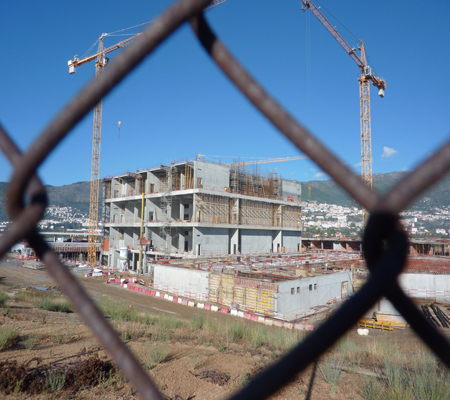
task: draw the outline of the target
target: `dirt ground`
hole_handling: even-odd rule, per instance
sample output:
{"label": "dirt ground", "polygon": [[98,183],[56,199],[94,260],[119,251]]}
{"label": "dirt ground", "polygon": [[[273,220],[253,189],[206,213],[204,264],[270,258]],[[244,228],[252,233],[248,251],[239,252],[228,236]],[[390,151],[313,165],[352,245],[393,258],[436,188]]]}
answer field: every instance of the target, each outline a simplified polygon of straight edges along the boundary
{"label": "dirt ground", "polygon": [[[90,331],[75,313],[53,312],[38,308],[28,302],[21,300],[20,292],[38,293],[43,291],[30,288],[34,286],[57,289],[45,270],[28,269],[9,262],[0,262],[0,292],[7,292],[10,300],[8,309],[0,309],[0,327],[14,326],[20,334],[20,339],[10,347],[0,351],[0,363],[28,364],[27,368],[39,370],[48,378],[48,371],[79,365],[87,360],[106,371],[95,385],[84,385],[75,390],[47,391],[33,394],[20,392],[17,386],[8,394],[0,392],[0,397],[11,399],[25,398],[130,399],[139,397],[118,372],[111,378],[108,355],[100,347]],[[255,349],[243,344],[213,345],[209,342],[201,343],[194,331],[178,334],[167,343],[167,358],[159,364],[152,364],[149,359],[149,337],[127,339],[127,344],[146,368],[168,399],[209,399],[226,398],[245,384],[251,376],[276,360],[274,351],[263,346]],[[85,278],[81,274],[78,278],[94,300],[111,299],[149,313],[175,316],[184,320],[190,320],[196,315],[204,315],[206,319],[215,319],[224,323],[237,320],[250,328],[259,324],[228,315],[200,310],[121,288],[117,285],[105,284],[105,277]],[[347,339],[363,350],[361,367],[374,367],[369,360],[370,349],[376,349],[379,344],[387,349],[394,348],[413,354],[423,350],[423,345],[411,329],[395,330],[391,332],[371,330],[368,336],[357,336],[356,327],[347,333]],[[360,382],[365,376],[342,371],[335,391],[330,391],[330,385],[316,372],[311,399],[362,399]],[[312,371],[311,365],[289,385],[271,398],[275,399],[303,399],[306,395]],[[134,329],[131,322],[121,324],[121,329]],[[318,315],[317,320],[307,322],[318,324],[323,317]]]}

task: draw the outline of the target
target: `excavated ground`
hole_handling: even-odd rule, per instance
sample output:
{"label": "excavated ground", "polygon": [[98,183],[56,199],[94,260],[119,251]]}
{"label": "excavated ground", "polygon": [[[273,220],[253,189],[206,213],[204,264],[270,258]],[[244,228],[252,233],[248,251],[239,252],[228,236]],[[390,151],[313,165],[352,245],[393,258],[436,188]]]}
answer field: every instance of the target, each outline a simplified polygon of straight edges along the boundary
{"label": "excavated ground", "polygon": [[[11,399],[66,398],[89,399],[126,399],[137,398],[136,393],[115,367],[108,355],[100,346],[89,330],[75,313],[50,312],[23,300],[21,293],[25,292],[43,296],[46,292],[31,287],[58,289],[45,270],[28,269],[10,262],[0,262],[0,291],[9,293],[8,305],[0,309],[0,328],[14,327],[19,334],[0,351],[0,397]],[[149,359],[149,347],[155,339],[155,333],[145,335],[146,327],[140,327],[130,321],[114,325],[118,328],[130,348],[155,380],[167,399],[215,399],[229,396],[265,367],[276,360],[280,355],[272,345],[258,346],[246,342],[218,343],[212,335],[200,336],[195,330],[184,327],[176,328],[166,342],[166,356],[164,361],[156,364]],[[121,288],[117,285],[105,284],[106,277],[77,277],[95,301],[112,300],[151,314],[177,317],[189,323],[195,316],[202,315],[208,320],[215,320],[222,324],[242,323],[250,330],[261,325],[231,316],[200,310]],[[411,329],[397,330],[390,332],[370,330],[369,336],[357,336],[356,327],[347,334],[346,340],[355,350],[346,350],[348,357],[358,357],[357,369],[379,371],[381,353],[387,355],[394,350],[412,356],[423,350],[424,346]],[[334,391],[321,373],[316,374],[311,399],[362,399],[363,374],[343,371]],[[272,398],[277,399],[305,398],[312,370],[312,365]],[[131,333],[144,330],[143,334],[136,335]],[[320,323],[320,315],[317,320],[308,323]],[[123,332],[131,332],[124,336]]]}

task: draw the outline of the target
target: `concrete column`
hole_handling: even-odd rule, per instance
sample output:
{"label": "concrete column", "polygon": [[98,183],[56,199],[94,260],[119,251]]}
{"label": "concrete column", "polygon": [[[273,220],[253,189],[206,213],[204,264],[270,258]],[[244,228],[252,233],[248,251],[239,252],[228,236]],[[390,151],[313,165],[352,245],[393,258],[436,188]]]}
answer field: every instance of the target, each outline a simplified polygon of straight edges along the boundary
{"label": "concrete column", "polygon": [[182,220],[183,222],[184,218],[184,208],[185,210],[184,204],[182,199],[180,199],[180,206],[179,208],[180,220]]}
{"label": "concrete column", "polygon": [[273,231],[272,235],[273,251],[275,253],[280,253],[283,246],[282,239],[282,231],[280,230],[278,231]]}
{"label": "concrete column", "polygon": [[237,254],[239,250],[239,229],[230,229],[229,232],[230,250],[230,254]]}
{"label": "concrete column", "polygon": [[180,253],[184,252],[185,241],[185,237],[184,230],[182,229],[179,230],[178,243],[178,248]]}
{"label": "concrete column", "polygon": [[[193,196],[193,221],[196,222],[197,222],[197,196],[195,193]],[[193,241],[193,245],[194,247],[194,242],[196,241]]]}

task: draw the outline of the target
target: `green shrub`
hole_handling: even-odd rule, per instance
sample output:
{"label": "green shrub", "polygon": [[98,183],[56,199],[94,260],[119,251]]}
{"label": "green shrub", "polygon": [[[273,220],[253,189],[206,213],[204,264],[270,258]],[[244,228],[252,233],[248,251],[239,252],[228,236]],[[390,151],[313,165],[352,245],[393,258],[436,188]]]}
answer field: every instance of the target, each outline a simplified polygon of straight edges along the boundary
{"label": "green shrub", "polygon": [[414,365],[414,375],[411,379],[412,385],[412,390],[417,400],[442,400],[450,398],[450,371],[446,368],[439,370],[437,366],[436,360],[434,357],[424,353]]}
{"label": "green shrub", "polygon": [[385,385],[375,378],[367,378],[369,379],[364,379],[360,382],[359,387],[359,393],[364,400],[376,400],[385,399]]}
{"label": "green shrub", "polygon": [[34,348],[34,347],[36,344],[36,336],[34,335],[28,335],[23,341],[25,348],[30,349]]}
{"label": "green shrub", "polygon": [[171,330],[183,327],[185,324],[185,322],[179,318],[176,317],[176,316],[161,314],[157,316],[156,324],[157,324],[164,328]]}
{"label": "green shrub", "polygon": [[202,329],[205,323],[205,319],[204,315],[194,315],[191,319],[191,325],[193,330],[197,330]]}
{"label": "green shrub", "polygon": [[112,301],[108,300],[104,300],[102,299],[99,303],[99,308],[103,314],[109,316],[112,320],[117,321],[123,322],[130,321],[138,321],[139,317],[136,309],[130,307],[125,304]]}
{"label": "green shrub", "polygon": [[0,350],[3,350],[13,346],[14,345],[19,341],[19,335],[18,331],[15,327],[9,326],[7,327],[1,327],[0,330]]}
{"label": "green shrub", "polygon": [[283,352],[289,349],[294,346],[302,339],[304,334],[299,332],[295,330],[279,329],[275,329],[270,331],[268,335],[268,343],[275,347],[276,350]]}
{"label": "green shrub", "polygon": [[46,373],[45,378],[45,384],[49,391],[52,392],[57,392],[61,391],[65,384],[65,373],[62,373],[56,370],[54,370]]}
{"label": "green shrub", "polygon": [[391,357],[386,357],[385,362],[385,370],[386,380],[387,394],[388,392],[387,398],[391,399],[402,400],[409,400],[413,397],[412,392],[409,381],[410,379],[408,372],[405,367],[402,359],[396,354],[391,354]]}
{"label": "green shrub", "polygon": [[6,293],[2,292],[0,292],[0,308],[2,308],[6,306],[9,299],[8,295]]}
{"label": "green shrub", "polygon": [[337,385],[339,381],[342,367],[343,363],[343,355],[339,353],[335,353],[325,358],[323,362],[318,364],[319,370],[321,376],[324,381],[330,384],[330,392],[333,396],[336,393]]}
{"label": "green shrub", "polygon": [[270,342],[267,327],[263,326],[256,326],[249,329],[247,330],[246,335],[253,347],[257,348],[265,345],[269,343]]}
{"label": "green shrub", "polygon": [[246,328],[244,323],[240,322],[237,322],[227,326],[227,334],[228,338],[231,342],[238,343],[242,341],[245,338],[246,334]]}
{"label": "green shrub", "polygon": [[71,305],[69,301],[64,299],[60,300],[56,300],[49,297],[42,297],[44,298],[39,298],[34,301],[34,305],[38,308],[44,309],[49,311],[58,312],[70,313],[72,310]]}
{"label": "green shrub", "polygon": [[158,364],[162,363],[163,362],[167,359],[167,342],[161,342],[157,343],[154,343],[148,344],[147,348],[147,352],[150,359],[153,363]]}
{"label": "green shrub", "polygon": [[214,335],[216,335],[223,332],[223,327],[221,323],[217,320],[212,318],[207,318],[203,327],[205,329],[209,332]]}

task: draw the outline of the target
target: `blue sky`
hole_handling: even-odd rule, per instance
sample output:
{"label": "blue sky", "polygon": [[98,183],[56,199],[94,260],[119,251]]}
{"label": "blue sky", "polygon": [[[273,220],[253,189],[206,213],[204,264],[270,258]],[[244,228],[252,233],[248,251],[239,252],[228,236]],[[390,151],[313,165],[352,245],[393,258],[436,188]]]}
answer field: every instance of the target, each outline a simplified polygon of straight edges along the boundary
{"label": "blue sky", "polygon": [[[274,158],[295,156],[300,154],[234,87],[203,51],[188,25],[184,25],[104,100],[100,177],[107,176],[195,155]],[[450,137],[450,80],[448,76],[450,69],[450,2],[443,0],[428,5],[422,1],[350,1],[322,0],[316,3],[353,48],[356,44],[353,35],[364,41],[370,64],[387,83],[386,98],[380,99],[372,86],[371,100],[373,174],[411,169]],[[302,13],[300,0],[229,0],[206,12],[206,17],[219,37],[250,72],[296,119],[305,125],[344,161],[360,173],[361,144],[360,139],[358,69],[355,63],[310,12]],[[17,0],[0,4],[2,46],[0,54],[0,120],[22,149],[26,150],[50,121],[76,93],[95,76],[94,62],[79,67],[73,76],[68,73],[67,62],[75,55],[82,56],[102,33],[113,32],[152,20],[174,2],[167,0],[137,1],[52,1],[38,2]],[[38,170],[45,184],[61,185],[90,180],[93,113],[89,113]],[[310,160],[266,164],[260,171],[276,170],[285,178],[305,181],[320,178],[320,171]],[[9,180],[11,169],[5,157],[0,154],[0,182]],[[126,36],[110,36],[105,39],[106,47],[124,40]],[[108,55],[113,62],[119,50]],[[135,28],[122,33],[138,33]],[[119,141],[118,120],[121,124]]]}

